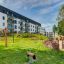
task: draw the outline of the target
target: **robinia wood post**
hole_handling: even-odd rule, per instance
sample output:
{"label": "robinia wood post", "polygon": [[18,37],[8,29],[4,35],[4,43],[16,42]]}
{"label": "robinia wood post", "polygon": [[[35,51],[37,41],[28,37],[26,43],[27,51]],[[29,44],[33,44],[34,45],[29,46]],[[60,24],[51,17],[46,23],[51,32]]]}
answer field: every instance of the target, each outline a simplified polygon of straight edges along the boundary
{"label": "robinia wood post", "polygon": [[13,44],[14,42],[14,28],[13,30]]}
{"label": "robinia wood post", "polygon": [[5,39],[5,47],[9,46],[7,44],[7,28],[4,29]]}
{"label": "robinia wood post", "polygon": [[13,44],[14,42],[14,18],[12,14],[12,27],[13,39]]}

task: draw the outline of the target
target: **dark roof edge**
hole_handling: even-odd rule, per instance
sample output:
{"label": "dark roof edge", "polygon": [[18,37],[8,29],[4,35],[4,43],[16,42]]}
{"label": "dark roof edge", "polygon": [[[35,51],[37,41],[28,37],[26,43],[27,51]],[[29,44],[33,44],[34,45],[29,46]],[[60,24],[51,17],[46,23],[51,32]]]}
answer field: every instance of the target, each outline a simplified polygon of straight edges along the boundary
{"label": "dark roof edge", "polygon": [[41,24],[40,23],[28,18],[18,13],[7,8],[1,5],[0,6],[1,7],[13,13],[14,15],[14,13],[18,15],[27,19],[28,20],[32,20],[29,22],[37,24],[41,26]]}

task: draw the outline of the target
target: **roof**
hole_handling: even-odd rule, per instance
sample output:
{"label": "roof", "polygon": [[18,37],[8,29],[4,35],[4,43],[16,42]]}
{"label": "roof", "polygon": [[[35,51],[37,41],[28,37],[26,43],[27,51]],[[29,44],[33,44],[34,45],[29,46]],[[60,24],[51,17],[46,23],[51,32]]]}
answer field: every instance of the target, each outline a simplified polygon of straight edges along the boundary
{"label": "roof", "polygon": [[40,26],[41,26],[41,24],[35,21],[24,16],[20,14],[9,9],[5,7],[0,5],[0,12],[7,14],[8,12],[11,16],[13,13],[13,16],[20,19],[24,19],[25,21],[29,20],[28,21],[34,24],[36,24]]}

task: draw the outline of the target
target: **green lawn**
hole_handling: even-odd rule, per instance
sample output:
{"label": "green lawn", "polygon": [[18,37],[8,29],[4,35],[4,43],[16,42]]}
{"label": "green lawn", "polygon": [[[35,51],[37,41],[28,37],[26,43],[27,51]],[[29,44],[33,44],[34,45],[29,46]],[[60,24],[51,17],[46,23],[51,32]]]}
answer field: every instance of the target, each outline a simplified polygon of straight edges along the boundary
{"label": "green lawn", "polygon": [[32,40],[29,38],[16,38],[15,36],[15,43],[13,43],[12,38],[13,37],[8,37],[8,47],[6,47],[8,48],[4,47],[4,39],[0,40],[0,64],[26,64],[26,60],[27,60],[26,56],[26,52],[29,50],[30,50],[36,54],[37,58],[37,62],[33,64],[64,64],[64,52],[61,52],[53,50],[48,48],[44,45],[42,40]]}

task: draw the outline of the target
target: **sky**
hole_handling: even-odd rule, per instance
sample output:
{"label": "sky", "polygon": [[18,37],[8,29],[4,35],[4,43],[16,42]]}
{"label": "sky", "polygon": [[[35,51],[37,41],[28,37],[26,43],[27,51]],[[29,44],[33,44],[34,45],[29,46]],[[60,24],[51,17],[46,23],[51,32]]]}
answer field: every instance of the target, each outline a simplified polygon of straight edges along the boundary
{"label": "sky", "polygon": [[10,9],[18,13],[20,13],[20,14],[25,16],[40,23],[42,24],[42,27],[45,27],[46,31],[52,31],[52,28],[55,23],[56,25],[58,21],[56,20],[59,12],[59,10],[62,4],[64,4],[64,0],[0,0],[0,5],[1,5]]}

